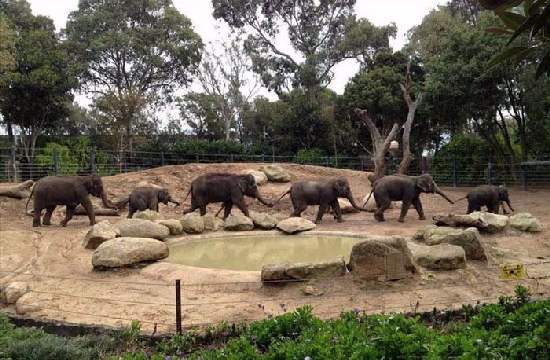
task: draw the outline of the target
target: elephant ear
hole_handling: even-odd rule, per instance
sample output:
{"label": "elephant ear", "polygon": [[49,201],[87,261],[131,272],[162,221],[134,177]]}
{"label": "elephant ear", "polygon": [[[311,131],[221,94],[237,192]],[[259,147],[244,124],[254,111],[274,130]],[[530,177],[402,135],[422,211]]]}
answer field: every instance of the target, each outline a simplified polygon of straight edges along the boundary
{"label": "elephant ear", "polygon": [[426,176],[420,176],[417,178],[416,185],[416,186],[422,190],[423,192],[428,193],[433,191],[432,188],[432,180]]}
{"label": "elephant ear", "polygon": [[241,177],[237,183],[238,186],[243,194],[246,194],[248,186],[248,180],[246,176],[242,177]]}

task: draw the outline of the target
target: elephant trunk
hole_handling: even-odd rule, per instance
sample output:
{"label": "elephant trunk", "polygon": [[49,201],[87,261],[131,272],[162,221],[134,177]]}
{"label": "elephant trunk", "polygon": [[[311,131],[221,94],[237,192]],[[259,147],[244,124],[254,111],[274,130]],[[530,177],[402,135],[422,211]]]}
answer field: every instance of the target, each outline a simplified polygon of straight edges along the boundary
{"label": "elephant trunk", "polygon": [[106,194],[104,190],[101,194],[101,198],[103,206],[106,208],[117,210],[119,210],[118,209],[117,205],[114,204],[108,199]]}
{"label": "elephant trunk", "polygon": [[515,212],[514,208],[512,207],[509,199],[505,200],[505,201],[509,208],[512,212]]}
{"label": "elephant trunk", "polygon": [[274,204],[273,203],[268,201],[262,197],[258,190],[256,192],[256,199],[257,199],[263,204],[269,207],[273,207]]}
{"label": "elephant trunk", "polygon": [[352,206],[356,209],[360,211],[364,211],[367,212],[367,210],[363,207],[358,206],[358,205],[355,201],[352,194],[350,193],[349,193],[347,198]]}
{"label": "elephant trunk", "polygon": [[435,185],[434,192],[442,197],[450,203],[453,204],[455,203],[445,194],[439,189],[437,185]]}
{"label": "elephant trunk", "polygon": [[168,202],[170,202],[176,205],[176,206],[180,206],[180,204],[177,200],[176,202],[171,196],[168,198]]}

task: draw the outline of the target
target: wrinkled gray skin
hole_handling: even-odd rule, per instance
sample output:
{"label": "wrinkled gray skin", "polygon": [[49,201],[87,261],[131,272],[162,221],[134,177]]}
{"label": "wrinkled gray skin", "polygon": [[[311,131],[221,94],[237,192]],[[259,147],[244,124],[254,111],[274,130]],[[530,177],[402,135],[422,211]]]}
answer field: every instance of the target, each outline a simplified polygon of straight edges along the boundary
{"label": "wrinkled gray skin", "polygon": [[278,201],[279,201],[285,196],[290,193],[293,209],[291,216],[299,217],[303,211],[305,211],[309,205],[319,205],[319,207],[315,222],[317,224],[321,223],[323,215],[329,208],[333,209],[335,219],[339,222],[343,221],[342,216],[342,212],[338,202],[338,198],[345,198],[349,200],[353,207],[361,211],[367,211],[357,205],[354,199],[348,180],[343,177],[339,177],[325,181],[306,181],[293,183],[290,189],[281,196]]}
{"label": "wrinkled gray skin", "polygon": [[206,206],[210,203],[214,203],[219,202],[223,203],[224,213],[224,219],[228,217],[234,204],[243,212],[244,215],[249,216],[249,212],[244,197],[245,196],[258,199],[263,204],[270,207],[274,205],[262,198],[258,190],[255,179],[252,175],[241,175],[225,173],[210,173],[198,177],[191,182],[191,187],[187,195],[191,194],[191,207],[183,212],[185,214],[200,209],[201,216],[206,215]]}
{"label": "wrinkled gray skin", "polygon": [[377,206],[374,216],[377,221],[384,221],[384,211],[389,208],[392,201],[402,201],[402,206],[400,216],[398,221],[403,222],[410,206],[413,205],[418,213],[420,220],[425,220],[425,217],[420,199],[420,193],[437,193],[452,204],[454,204],[437,186],[430,174],[425,174],[418,176],[413,176],[397,175],[385,176],[377,180],[373,185],[373,192]]}
{"label": "wrinkled gray skin", "polygon": [[174,200],[169,193],[167,189],[163,188],[148,186],[135,188],[130,194],[129,197],[116,204],[119,209],[128,203],[128,218],[132,218],[133,214],[137,211],[143,211],[148,209],[159,212],[159,203],[162,203],[166,205],[171,202],[178,206],[181,204]]}
{"label": "wrinkled gray skin", "polygon": [[470,191],[466,197],[468,200],[468,206],[467,213],[469,214],[475,211],[481,211],[481,206],[486,206],[489,212],[497,214],[499,213],[499,209],[501,205],[504,214],[508,214],[505,208],[502,204],[502,201],[506,203],[511,211],[515,211],[512,206],[511,207],[508,191],[504,186],[486,185],[482,185]]}
{"label": "wrinkled gray skin", "polygon": [[43,225],[50,225],[52,213],[58,205],[66,205],[66,217],[61,223],[62,226],[66,226],[68,221],[73,217],[76,206],[81,204],[86,211],[90,221],[90,226],[95,224],[95,215],[93,207],[88,195],[90,194],[101,199],[104,207],[114,209],[118,208],[108,200],[104,191],[102,181],[100,177],[96,175],[91,175],[87,176],[48,176],[41,179],[34,185],[31,195],[34,204],[33,217],[33,227],[37,227],[41,225],[41,213],[43,209],[47,209],[42,221]]}

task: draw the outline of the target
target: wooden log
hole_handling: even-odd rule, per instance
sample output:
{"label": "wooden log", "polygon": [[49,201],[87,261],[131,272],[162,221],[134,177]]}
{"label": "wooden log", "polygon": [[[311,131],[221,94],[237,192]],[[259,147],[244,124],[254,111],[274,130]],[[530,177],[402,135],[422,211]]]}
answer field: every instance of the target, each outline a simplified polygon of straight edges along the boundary
{"label": "wooden log", "polygon": [[[119,212],[117,210],[113,209],[102,208],[94,206],[94,212],[96,216],[120,216]],[[75,211],[75,216],[87,216],[87,213],[85,209],[80,205],[78,205]]]}
{"label": "wooden log", "polygon": [[487,223],[481,219],[475,219],[468,215],[460,215],[450,214],[448,215],[439,215],[433,217],[433,223],[438,226],[463,227],[475,227],[482,231],[487,231],[488,227]]}
{"label": "wooden log", "polygon": [[28,180],[24,182],[16,185],[0,186],[0,196],[18,199],[23,199],[29,197],[30,193],[30,189],[34,184],[33,180]]}

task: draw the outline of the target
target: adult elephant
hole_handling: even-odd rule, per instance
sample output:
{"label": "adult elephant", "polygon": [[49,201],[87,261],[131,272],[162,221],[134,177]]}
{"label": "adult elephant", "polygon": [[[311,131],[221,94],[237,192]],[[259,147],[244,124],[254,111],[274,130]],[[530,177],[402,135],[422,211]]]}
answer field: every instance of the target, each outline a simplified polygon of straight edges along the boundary
{"label": "adult elephant", "polygon": [[319,207],[315,222],[320,223],[324,214],[329,208],[333,209],[334,215],[338,222],[342,222],[342,212],[338,202],[338,198],[345,198],[349,200],[353,207],[361,211],[367,211],[358,206],[354,200],[348,180],[342,176],[325,181],[305,181],[293,183],[290,189],[282,195],[277,202],[290,193],[290,195],[293,206],[293,211],[291,216],[301,216],[301,213],[310,205],[319,205]]}
{"label": "adult elephant", "polygon": [[65,227],[74,214],[75,209],[80,203],[86,211],[90,221],[90,226],[95,224],[95,215],[93,206],[89,197],[89,194],[101,199],[104,207],[113,209],[117,209],[116,205],[112,204],[107,198],[104,190],[102,181],[100,177],[96,175],[90,175],[88,176],[48,176],[37,181],[27,202],[27,207],[31,197],[33,197],[34,210],[33,211],[33,227],[37,227],[41,225],[41,214],[43,209],[47,209],[42,222],[45,225],[50,225],[52,213],[58,205],[66,205],[66,214],[65,219],[60,224]]}
{"label": "adult elephant", "polygon": [[438,187],[430,174],[424,174],[419,176],[393,175],[389,176],[385,176],[375,181],[371,193],[373,193],[376,202],[377,208],[374,214],[375,219],[379,221],[384,221],[384,211],[390,207],[392,201],[402,201],[401,213],[398,221],[403,222],[410,206],[413,205],[418,213],[420,220],[425,220],[425,217],[420,199],[420,193],[437,193],[453,205],[454,203]]}
{"label": "adult elephant", "polygon": [[219,202],[223,203],[224,213],[224,219],[228,217],[234,204],[243,212],[244,215],[249,216],[249,212],[244,197],[245,196],[258,199],[263,204],[271,207],[273,204],[265,200],[260,194],[254,176],[249,174],[243,175],[224,173],[209,173],[198,177],[192,181],[190,190],[187,194],[186,199],[191,193],[191,207],[183,212],[185,214],[200,209],[201,216],[206,215],[206,206],[210,203],[214,203]]}
{"label": "adult elephant", "polygon": [[506,208],[502,204],[504,201],[512,212],[514,210],[510,202],[508,190],[504,186],[488,185],[483,185],[475,188],[467,194],[467,196],[458,200],[468,199],[468,206],[467,213],[469,214],[475,211],[481,211],[481,206],[486,206],[488,211],[497,214],[499,213],[499,209],[502,205],[503,214],[507,214]]}
{"label": "adult elephant", "polygon": [[151,186],[142,186],[134,189],[127,198],[121,201],[116,204],[119,209],[126,205],[128,202],[128,218],[132,218],[133,214],[137,211],[143,211],[147,209],[159,212],[159,203],[167,204],[172,203],[179,207],[180,203],[174,200],[167,189],[161,187]]}

